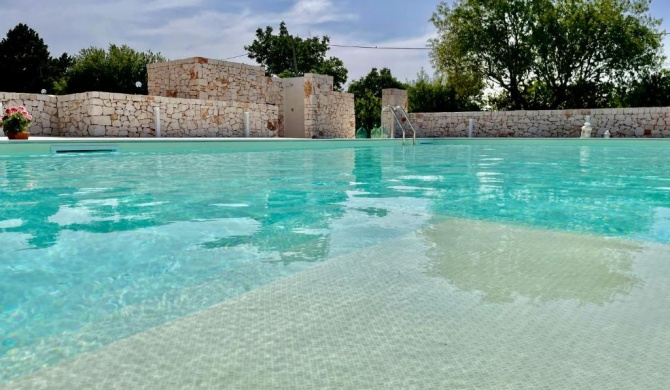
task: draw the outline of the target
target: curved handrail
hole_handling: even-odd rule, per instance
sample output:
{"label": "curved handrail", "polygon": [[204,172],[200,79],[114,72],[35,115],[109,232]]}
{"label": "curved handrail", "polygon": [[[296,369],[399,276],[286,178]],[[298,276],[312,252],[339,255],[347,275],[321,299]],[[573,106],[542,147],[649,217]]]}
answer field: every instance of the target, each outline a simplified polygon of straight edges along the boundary
{"label": "curved handrail", "polygon": [[413,145],[416,145],[416,132],[414,127],[410,120],[406,111],[402,107],[398,106],[394,107],[390,105],[382,108],[382,117],[385,110],[390,109],[396,121],[400,127],[402,131],[402,135],[403,139],[402,143],[405,144],[405,140],[406,136],[405,130],[396,112],[398,108],[406,119],[413,133]]}
{"label": "curved handrail", "polygon": [[416,132],[414,127],[410,119],[408,114],[403,107],[399,106],[396,106],[396,109],[399,109],[404,117],[405,117],[413,133],[413,143],[415,146],[416,142]]}

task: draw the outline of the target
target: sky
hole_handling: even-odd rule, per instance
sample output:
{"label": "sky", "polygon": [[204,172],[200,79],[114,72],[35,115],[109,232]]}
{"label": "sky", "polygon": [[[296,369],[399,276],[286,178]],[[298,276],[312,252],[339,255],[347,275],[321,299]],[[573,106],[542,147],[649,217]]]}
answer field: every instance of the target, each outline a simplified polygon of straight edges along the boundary
{"label": "sky", "polygon": [[[429,39],[435,36],[435,27],[428,21],[440,2],[435,0],[190,0],[32,0],[26,1],[0,0],[0,37],[17,24],[24,23],[37,31],[49,47],[52,56],[58,56],[64,52],[74,54],[83,48],[93,46],[106,48],[110,43],[128,45],[137,50],[160,52],[170,60],[198,56],[217,59],[226,59],[246,53],[244,47],[252,42],[257,28],[269,25],[277,29],[280,22],[285,20],[290,33],[301,37],[329,35],[332,45],[350,45],[392,47],[426,47]],[[388,67],[400,81],[414,80],[421,67],[432,74],[429,50],[373,50],[331,47],[329,55],[341,58],[349,71],[349,80],[358,79],[364,76],[374,67]],[[652,0],[652,15],[664,19],[662,29],[670,32],[670,0]],[[254,64],[253,60],[241,57],[230,60]],[[666,52],[670,52],[670,37],[666,37]]]}

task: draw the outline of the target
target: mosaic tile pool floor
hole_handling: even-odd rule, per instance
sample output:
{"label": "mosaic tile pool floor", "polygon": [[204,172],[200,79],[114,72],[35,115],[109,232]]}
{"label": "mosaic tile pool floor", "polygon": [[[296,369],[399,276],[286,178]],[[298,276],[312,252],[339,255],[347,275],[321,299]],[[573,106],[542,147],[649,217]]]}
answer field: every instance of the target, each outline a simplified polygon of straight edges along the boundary
{"label": "mosaic tile pool floor", "polygon": [[670,245],[623,240],[456,219],[445,219],[406,236],[341,256],[186,317],[168,323],[4,385],[3,389],[171,389],[175,388],[248,389],[605,389],[668,389],[670,377]]}

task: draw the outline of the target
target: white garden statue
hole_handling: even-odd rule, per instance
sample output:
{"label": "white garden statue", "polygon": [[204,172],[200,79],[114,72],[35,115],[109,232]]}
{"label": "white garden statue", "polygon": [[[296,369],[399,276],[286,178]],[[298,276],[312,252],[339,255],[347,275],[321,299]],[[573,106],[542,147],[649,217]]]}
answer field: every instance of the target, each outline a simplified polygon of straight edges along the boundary
{"label": "white garden statue", "polygon": [[581,129],[581,137],[579,138],[591,138],[592,127],[590,121],[590,116],[586,116],[585,119],[585,123],[583,127]]}

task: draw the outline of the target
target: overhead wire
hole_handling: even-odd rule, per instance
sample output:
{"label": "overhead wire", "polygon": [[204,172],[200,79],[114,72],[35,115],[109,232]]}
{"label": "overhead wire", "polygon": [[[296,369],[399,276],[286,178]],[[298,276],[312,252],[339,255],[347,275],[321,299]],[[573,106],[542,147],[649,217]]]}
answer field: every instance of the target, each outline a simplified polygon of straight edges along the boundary
{"label": "overhead wire", "polygon": [[[352,45],[329,44],[330,47],[345,48],[363,49],[382,50],[432,50],[428,47],[398,47],[376,46]],[[242,54],[225,58],[224,60],[228,60],[243,57],[249,55],[248,51],[247,53]]]}
{"label": "overhead wire", "polygon": [[373,46],[351,45],[340,45],[332,44],[331,47],[348,48],[370,49],[385,50],[432,50],[428,47],[395,47]]}
{"label": "overhead wire", "polygon": [[246,53],[242,54],[226,58],[223,59],[226,60],[238,58],[243,57],[248,55],[250,53]]}

